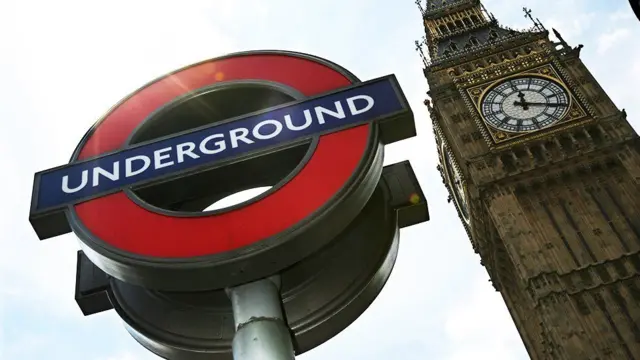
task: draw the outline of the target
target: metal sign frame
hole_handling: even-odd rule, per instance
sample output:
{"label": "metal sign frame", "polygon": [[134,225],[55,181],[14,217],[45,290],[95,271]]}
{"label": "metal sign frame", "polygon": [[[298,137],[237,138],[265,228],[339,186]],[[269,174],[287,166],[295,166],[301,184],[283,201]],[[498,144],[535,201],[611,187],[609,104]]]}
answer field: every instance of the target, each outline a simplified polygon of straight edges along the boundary
{"label": "metal sign frame", "polygon": [[[81,241],[81,248],[89,259],[109,275],[131,284],[169,291],[198,291],[235,285],[277,272],[312,254],[332,240],[362,209],[375,189],[382,171],[383,144],[415,136],[412,112],[393,77],[387,79],[395,87],[395,95],[405,109],[382,118],[368,119],[377,121],[310,138],[311,145],[303,162],[268,193],[257,199],[220,212],[198,214],[160,209],[144,202],[130,186],[121,191],[71,205],[43,216],[34,215],[30,220],[43,239],[73,230]],[[326,60],[300,53],[277,51],[259,51],[232,54],[193,65],[164,76],[142,87],[110,110],[85,136],[74,153],[71,164],[128,148],[138,129],[168,108],[217,84],[232,85],[252,82],[287,90],[292,94],[313,99],[375,82],[362,83],[348,71]],[[189,249],[190,244],[209,244],[208,248]],[[331,186],[319,186],[318,179],[324,177]],[[212,242],[212,228],[219,239]],[[223,244],[216,248],[210,244]]]}

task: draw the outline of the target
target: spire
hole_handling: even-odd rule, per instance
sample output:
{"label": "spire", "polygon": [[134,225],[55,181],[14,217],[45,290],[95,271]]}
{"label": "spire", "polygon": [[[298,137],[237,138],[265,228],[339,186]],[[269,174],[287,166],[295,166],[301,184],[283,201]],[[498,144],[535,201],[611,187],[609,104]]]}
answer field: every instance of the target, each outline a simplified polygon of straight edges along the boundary
{"label": "spire", "polygon": [[487,14],[488,17],[490,21],[497,22],[497,21],[493,13],[489,12],[486,8],[483,3],[480,3],[481,8],[484,13]]}
{"label": "spire", "polygon": [[417,0],[416,3],[423,15],[425,22],[426,36],[422,42],[416,42],[416,48],[426,66],[433,60],[437,61],[443,58],[451,57],[497,41],[505,36],[509,35],[510,31],[500,27],[494,17],[486,9],[479,0],[426,0],[426,6],[423,0]]}
{"label": "spire", "polygon": [[421,41],[416,40],[415,43],[416,48],[415,49],[418,53],[422,60],[425,67],[426,67],[429,61],[428,60],[424,53],[423,47],[427,45],[424,35]]}
{"label": "spire", "polygon": [[561,35],[555,28],[552,28],[552,30],[557,39],[559,40],[561,45],[566,48],[571,48]]}
{"label": "spire", "polygon": [[418,7],[423,17],[424,17],[425,13],[425,9],[423,5],[422,4],[422,0],[416,0],[415,3]]}
{"label": "spire", "polygon": [[[575,53],[579,54],[584,45],[580,44],[576,47],[572,49],[569,45],[561,35],[556,29],[552,28],[552,30],[555,36],[559,41],[557,42],[552,42],[552,43],[556,49],[558,51],[562,54]],[[557,47],[560,46],[560,48]]]}
{"label": "spire", "polygon": [[534,28],[538,30],[539,31],[546,31],[546,29],[543,24],[542,24],[538,18],[534,19],[531,14],[532,14],[532,10],[529,9],[523,6],[523,10],[525,14],[525,18],[529,18],[533,23],[534,24]]}

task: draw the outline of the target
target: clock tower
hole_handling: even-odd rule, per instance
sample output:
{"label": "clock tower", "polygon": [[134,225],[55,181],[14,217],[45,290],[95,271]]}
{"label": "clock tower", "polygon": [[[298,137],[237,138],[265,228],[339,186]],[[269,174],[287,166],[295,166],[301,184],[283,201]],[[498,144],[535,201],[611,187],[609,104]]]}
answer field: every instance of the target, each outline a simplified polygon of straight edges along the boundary
{"label": "clock tower", "polygon": [[525,9],[525,15],[534,23],[531,29],[518,32],[503,25],[477,0],[427,0],[427,4],[417,1],[423,17],[426,36],[416,44],[425,66],[424,71],[430,90],[425,104],[429,110],[440,158],[439,170],[471,243],[489,274],[493,286],[501,293],[531,358],[573,360],[640,359],[640,142],[624,111],[617,108],[580,59],[581,46],[571,48],[556,30],[551,41],[549,31]]}

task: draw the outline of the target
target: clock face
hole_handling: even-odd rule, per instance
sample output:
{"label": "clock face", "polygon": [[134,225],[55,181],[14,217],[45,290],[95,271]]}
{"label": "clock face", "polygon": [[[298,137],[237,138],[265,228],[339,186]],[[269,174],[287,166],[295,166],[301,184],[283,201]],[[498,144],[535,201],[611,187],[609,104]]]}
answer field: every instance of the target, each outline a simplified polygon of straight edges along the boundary
{"label": "clock face", "polygon": [[541,77],[528,76],[508,79],[496,85],[487,92],[481,103],[481,112],[486,122],[491,126],[499,130],[516,133],[536,131],[552,125],[559,121],[567,112],[569,108],[570,97],[565,88],[557,82]]}
{"label": "clock face", "polygon": [[448,183],[452,190],[458,208],[464,220],[469,224],[469,209],[465,190],[462,177],[460,173],[453,163],[452,158],[452,154],[444,145],[442,149],[444,161],[444,169]]}

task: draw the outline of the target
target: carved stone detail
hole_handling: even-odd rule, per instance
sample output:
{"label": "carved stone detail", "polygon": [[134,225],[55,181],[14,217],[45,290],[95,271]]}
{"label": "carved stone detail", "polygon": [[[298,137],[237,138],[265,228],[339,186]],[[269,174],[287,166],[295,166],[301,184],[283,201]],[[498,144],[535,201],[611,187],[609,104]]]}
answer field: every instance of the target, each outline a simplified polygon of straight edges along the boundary
{"label": "carved stone detail", "polygon": [[[454,204],[473,248],[488,273],[493,287],[503,295],[532,359],[640,359],[640,219],[640,140],[627,121],[625,110],[618,111],[579,59],[581,45],[572,49],[555,30],[559,42],[551,42],[545,30],[513,34],[486,46],[471,47],[455,54],[426,61],[424,72],[430,86],[431,101],[424,102],[430,114],[441,162],[438,167],[449,197]],[[520,134],[497,131],[484,123],[479,111],[479,104],[485,91],[497,81],[520,73],[552,78],[569,90],[571,104],[565,116],[557,123],[542,131]],[[450,184],[445,179],[443,149],[455,155],[451,162],[464,176],[469,202],[469,224],[462,216]],[[465,10],[480,3],[469,1]]]}

